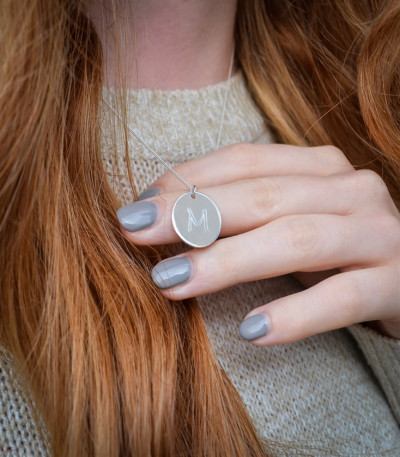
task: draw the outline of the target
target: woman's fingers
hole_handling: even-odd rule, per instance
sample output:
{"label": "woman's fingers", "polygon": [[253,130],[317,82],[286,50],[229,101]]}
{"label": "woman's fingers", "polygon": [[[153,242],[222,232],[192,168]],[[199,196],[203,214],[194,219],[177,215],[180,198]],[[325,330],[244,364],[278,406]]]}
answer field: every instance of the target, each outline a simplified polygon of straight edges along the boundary
{"label": "woman's fingers", "polygon": [[[400,333],[399,291],[398,287],[400,232],[399,214],[383,182],[377,174],[369,171],[355,171],[339,149],[332,147],[305,148],[283,145],[240,144],[225,148],[176,168],[179,174],[214,200],[222,213],[222,238],[207,248],[192,251],[157,264],[153,270],[153,279],[169,298],[179,300],[216,291],[238,283],[273,277],[297,271],[318,272],[332,269],[340,272],[303,292],[277,300],[254,310],[241,325],[241,335],[257,344],[281,344],[357,322],[376,320],[388,335],[399,337]],[[182,192],[182,185],[168,172],[155,183],[162,195],[120,209],[118,213],[126,237],[135,244],[163,244],[179,241],[172,227],[171,216],[173,205]],[[201,221],[200,215],[194,215],[197,221]]]}
{"label": "woman's fingers", "polygon": [[251,311],[240,325],[240,334],[246,339],[257,345],[273,345],[293,342],[320,333],[344,327],[357,323],[385,319],[389,322],[391,318],[398,317],[398,297],[393,294],[393,285],[397,281],[394,268],[377,267],[341,273],[329,278],[309,289],[274,301],[259,307]]}
{"label": "woman's fingers", "polygon": [[154,268],[153,278],[158,286],[165,289],[165,295],[172,299],[183,299],[216,291],[239,283],[277,276],[297,271],[320,271],[340,267],[349,269],[355,267],[359,268],[389,261],[395,248],[393,235],[394,223],[390,217],[370,219],[362,216],[303,215],[301,216],[285,216],[252,231],[218,241],[206,249],[193,250],[186,254],[161,262]]}
{"label": "woman's fingers", "polygon": [[[332,146],[312,147],[303,147],[275,144],[265,145],[246,143],[241,143],[228,146],[195,160],[181,164],[174,168],[187,182],[201,189],[246,179],[253,179],[267,176],[304,175],[325,176],[337,173],[342,173],[352,169],[351,164],[340,150]],[[151,186],[156,187],[163,193],[185,188],[178,180],[171,173],[167,172]]]}
{"label": "woman's fingers", "polygon": [[[245,232],[261,226],[283,216],[298,214],[325,214],[350,215],[367,206],[370,211],[375,213],[388,205],[386,186],[370,186],[367,182],[372,181],[370,172],[360,171],[323,177],[317,176],[281,176],[246,180],[206,189],[203,191],[215,201],[221,212],[222,222],[221,236],[230,236]],[[118,211],[122,226],[127,229],[125,236],[134,244],[165,244],[177,242],[178,238],[172,226],[171,215],[174,204],[181,192],[166,193],[145,202],[134,203]],[[137,221],[135,226],[131,221]],[[200,214],[193,216],[200,218]]]}

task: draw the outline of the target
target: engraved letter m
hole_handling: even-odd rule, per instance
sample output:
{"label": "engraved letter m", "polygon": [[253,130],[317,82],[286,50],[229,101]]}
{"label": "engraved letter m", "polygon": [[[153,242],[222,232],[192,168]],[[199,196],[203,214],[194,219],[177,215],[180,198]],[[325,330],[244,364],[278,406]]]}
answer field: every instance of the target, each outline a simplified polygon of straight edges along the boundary
{"label": "engraved letter m", "polygon": [[188,221],[188,232],[191,232],[193,228],[193,225],[198,228],[203,224],[204,232],[208,232],[209,230],[208,226],[207,209],[203,208],[202,211],[200,220],[198,221],[195,217],[191,208],[189,207],[187,210],[189,216]]}

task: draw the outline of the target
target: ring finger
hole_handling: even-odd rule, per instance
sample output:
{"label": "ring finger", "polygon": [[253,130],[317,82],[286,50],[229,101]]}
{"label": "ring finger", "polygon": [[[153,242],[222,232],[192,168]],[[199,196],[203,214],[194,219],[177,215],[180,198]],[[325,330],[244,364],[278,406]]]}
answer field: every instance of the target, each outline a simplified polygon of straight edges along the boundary
{"label": "ring finger", "polygon": [[[372,221],[361,216],[304,215],[302,216],[286,216],[254,230],[240,235],[220,240],[205,249],[191,251],[185,254],[159,263],[153,270],[153,279],[160,288],[167,288],[166,293],[171,299],[183,299],[216,291],[238,283],[262,279],[298,271],[320,271],[338,267],[361,267],[384,261],[390,257],[393,246],[389,246],[390,237],[382,236],[385,228],[379,225],[383,222],[379,220]],[[364,239],[370,247],[368,250],[362,249]]]}

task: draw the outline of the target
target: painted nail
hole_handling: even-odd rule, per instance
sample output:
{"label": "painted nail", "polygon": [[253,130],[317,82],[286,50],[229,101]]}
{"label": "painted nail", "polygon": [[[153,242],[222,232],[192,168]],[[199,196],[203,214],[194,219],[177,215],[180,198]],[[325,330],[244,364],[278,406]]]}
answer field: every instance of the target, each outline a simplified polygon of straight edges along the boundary
{"label": "painted nail", "polygon": [[138,200],[141,201],[155,196],[161,193],[160,189],[157,187],[151,187],[147,189],[138,196]]}
{"label": "painted nail", "polygon": [[241,337],[246,340],[253,340],[260,337],[264,336],[268,333],[270,325],[269,324],[269,320],[266,315],[262,314],[256,314],[246,319],[240,324],[239,328],[239,332]]}
{"label": "painted nail", "polygon": [[153,268],[152,272],[152,276],[153,280],[158,287],[162,289],[170,288],[178,285],[188,280],[190,276],[191,270],[191,264],[190,260],[186,257],[179,257],[166,260],[159,263]]}
{"label": "painted nail", "polygon": [[131,203],[118,209],[117,214],[119,221],[124,228],[129,231],[136,231],[148,227],[154,223],[156,219],[157,215],[157,206],[152,202],[141,201],[143,202],[137,202]]}

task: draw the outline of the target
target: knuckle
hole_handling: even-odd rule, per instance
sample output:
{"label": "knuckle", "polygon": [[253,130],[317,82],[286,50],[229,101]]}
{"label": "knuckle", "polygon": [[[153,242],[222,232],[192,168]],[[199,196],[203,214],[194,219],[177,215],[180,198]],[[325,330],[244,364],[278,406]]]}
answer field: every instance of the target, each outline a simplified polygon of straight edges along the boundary
{"label": "knuckle", "polygon": [[375,219],[375,223],[377,223],[379,227],[379,230],[382,235],[382,239],[386,241],[387,247],[392,253],[398,253],[400,249],[400,220],[392,214],[385,214],[379,216]]}
{"label": "knuckle", "polygon": [[354,175],[355,186],[358,191],[367,192],[370,197],[382,197],[388,193],[386,185],[381,177],[375,172],[371,170],[367,169],[363,169],[355,172]]}
{"label": "knuckle", "polygon": [[286,230],[285,230],[288,247],[292,250],[295,255],[303,257],[305,256],[312,257],[317,252],[319,243],[318,230],[314,221],[308,217],[300,217],[294,216],[286,218]]}
{"label": "knuckle", "polygon": [[240,271],[240,263],[234,253],[234,250],[225,250],[223,254],[216,257],[220,260],[218,260],[218,264],[214,268],[210,268],[209,271],[219,271],[222,280],[225,285],[231,285],[235,284],[238,280],[239,275]]}
{"label": "knuckle", "polygon": [[257,152],[256,148],[252,144],[248,143],[237,143],[228,147],[230,149],[226,151],[229,155],[229,160],[234,162],[241,169],[248,170],[252,170],[258,168],[260,164],[260,156]]}
{"label": "knuckle", "polygon": [[320,146],[315,148],[319,156],[332,168],[332,165],[336,169],[343,171],[343,169],[347,169],[352,168],[350,163],[342,151],[338,147],[331,145],[326,145],[324,146]]}
{"label": "knuckle", "polygon": [[249,210],[252,218],[256,221],[263,221],[275,210],[281,198],[281,190],[276,180],[269,178],[261,178],[263,179],[252,180],[248,182],[249,188]]}

